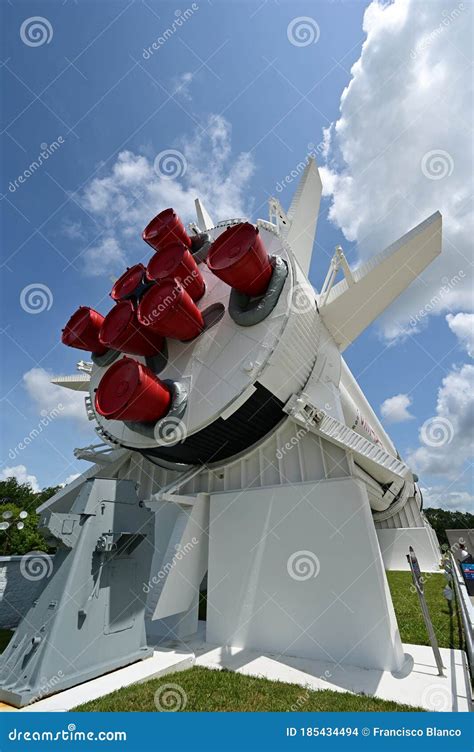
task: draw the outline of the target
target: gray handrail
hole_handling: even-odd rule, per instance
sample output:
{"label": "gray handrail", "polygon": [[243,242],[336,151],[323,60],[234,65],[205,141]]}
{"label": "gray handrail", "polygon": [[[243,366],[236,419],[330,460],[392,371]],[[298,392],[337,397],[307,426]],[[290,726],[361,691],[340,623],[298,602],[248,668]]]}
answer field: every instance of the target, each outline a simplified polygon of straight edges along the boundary
{"label": "gray handrail", "polygon": [[466,586],[458,565],[452,553],[453,552],[449,552],[449,559],[451,567],[451,579],[453,583],[460,609],[464,635],[469,663],[471,677],[474,678],[474,644],[473,621],[473,612],[474,610],[469,597]]}

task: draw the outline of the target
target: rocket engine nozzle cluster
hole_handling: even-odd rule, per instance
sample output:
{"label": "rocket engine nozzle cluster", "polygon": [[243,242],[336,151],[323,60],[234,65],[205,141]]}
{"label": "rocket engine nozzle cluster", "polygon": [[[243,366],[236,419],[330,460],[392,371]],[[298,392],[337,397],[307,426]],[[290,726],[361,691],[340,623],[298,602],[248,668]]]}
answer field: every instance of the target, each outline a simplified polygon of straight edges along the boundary
{"label": "rocket engine nozzle cluster", "polygon": [[[138,263],[126,270],[114,284],[110,294],[115,306],[104,316],[91,308],[81,306],[71,317],[62,333],[62,342],[71,347],[89,351],[95,356],[102,356],[112,349],[127,356],[113,363],[102,378],[96,391],[95,408],[105,418],[150,423],[163,417],[170,408],[171,394],[169,387],[156,376],[151,369],[128,356],[135,355],[151,358],[162,352],[167,338],[188,342],[199,336],[206,329],[203,314],[197,304],[205,296],[206,286],[200,270],[198,252],[204,239],[201,235],[189,236],[182,221],[173,209],[169,208],[159,213],[145,228],[141,236],[155,252],[147,264]],[[205,262],[213,274],[239,292],[254,297],[264,295],[273,272],[270,260],[257,228],[247,221],[229,227],[210,245]]]}

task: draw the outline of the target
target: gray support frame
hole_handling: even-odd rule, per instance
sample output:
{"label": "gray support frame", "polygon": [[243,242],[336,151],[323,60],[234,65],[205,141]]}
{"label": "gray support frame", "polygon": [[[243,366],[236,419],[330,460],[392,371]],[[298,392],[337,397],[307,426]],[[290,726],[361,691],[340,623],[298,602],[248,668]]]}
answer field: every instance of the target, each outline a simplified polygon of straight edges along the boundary
{"label": "gray support frame", "polygon": [[86,481],[80,488],[69,512],[55,512],[45,509],[40,524],[59,544],[55,560],[55,572],[20,624],[0,661],[0,700],[17,707],[22,707],[48,694],[62,690],[150,656],[153,651],[147,646],[144,617],[146,596],[144,585],[148,580],[154,546],[154,514],[139,501],[135,481],[97,478]]}

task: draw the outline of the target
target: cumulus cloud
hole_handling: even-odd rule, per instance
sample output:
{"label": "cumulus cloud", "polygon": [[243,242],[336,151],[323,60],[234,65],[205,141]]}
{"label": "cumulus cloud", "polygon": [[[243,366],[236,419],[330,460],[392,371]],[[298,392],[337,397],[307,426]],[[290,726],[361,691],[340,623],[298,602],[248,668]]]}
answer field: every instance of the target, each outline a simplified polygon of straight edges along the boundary
{"label": "cumulus cloud", "polygon": [[10,467],[4,467],[0,472],[0,480],[5,480],[11,477],[15,477],[20,484],[29,483],[34,492],[38,492],[40,489],[36,476],[28,474],[26,466],[22,464]]}
{"label": "cumulus cloud", "polygon": [[461,475],[464,465],[473,456],[474,442],[474,434],[472,428],[474,424],[474,365],[466,364],[452,370],[443,380],[437,396],[436,414],[424,423],[419,432],[420,446],[408,455],[408,463],[419,473],[446,477],[454,480]]}
{"label": "cumulus cloud", "polygon": [[76,473],[69,475],[61,485],[64,486],[66,486],[71,483],[80,476],[80,473]]}
{"label": "cumulus cloud", "polygon": [[126,259],[125,254],[115,237],[111,236],[102,239],[97,245],[93,245],[87,248],[83,255],[83,259],[85,263],[83,268],[86,276],[98,276],[103,274],[112,273],[126,266]]}
{"label": "cumulus cloud", "polygon": [[71,390],[50,383],[52,374],[42,368],[34,367],[23,375],[23,383],[29,395],[36,405],[40,414],[44,416],[51,414],[57,419],[72,418],[83,427],[91,427],[87,417],[84,404],[85,393]]}
{"label": "cumulus cloud", "polygon": [[385,400],[380,407],[380,411],[383,418],[387,421],[392,423],[399,422],[403,422],[414,418],[408,409],[412,402],[411,398],[406,394],[398,394]]}
{"label": "cumulus cloud", "polygon": [[470,357],[474,357],[474,314],[461,312],[455,315],[449,314],[446,316],[446,320],[451,330],[458,338]]}
{"label": "cumulus cloud", "polygon": [[[443,253],[399,299],[380,323],[385,337],[393,339],[406,333],[408,320],[434,298],[434,312],[472,309],[470,264],[473,223],[470,207],[472,160],[470,113],[472,98],[472,80],[470,74],[472,4],[461,2],[447,8],[444,0],[431,0],[421,6],[414,0],[394,0],[393,4],[373,0],[365,11],[363,27],[367,36],[359,59],[351,69],[352,79],[341,96],[339,120],[330,128],[330,148],[326,167],[321,169],[325,193],[332,195],[329,218],[341,228],[348,240],[357,242],[359,259],[365,260],[388,245],[438,209],[443,215]],[[455,274],[456,284],[449,284]]]}
{"label": "cumulus cloud", "polygon": [[[104,229],[103,235],[90,243],[83,253],[87,273],[92,275],[122,272],[127,261],[137,261],[147,256],[149,251],[141,239],[141,232],[153,216],[163,209],[173,206],[186,223],[195,219],[194,199],[200,196],[215,222],[231,217],[244,216],[250,212],[248,185],[255,167],[249,153],[233,156],[231,145],[231,126],[223,116],[211,115],[206,122],[205,129],[191,138],[178,141],[172,148],[159,150],[155,159],[127,150],[121,152],[108,172],[90,181],[76,198],[86,211],[96,219]],[[184,79],[181,84],[186,87],[190,82]]]}
{"label": "cumulus cloud", "polygon": [[474,507],[474,495],[466,491],[452,491],[447,488],[440,486],[434,486],[432,487],[422,488],[423,499],[425,508],[432,507],[445,509],[454,511],[471,512]]}

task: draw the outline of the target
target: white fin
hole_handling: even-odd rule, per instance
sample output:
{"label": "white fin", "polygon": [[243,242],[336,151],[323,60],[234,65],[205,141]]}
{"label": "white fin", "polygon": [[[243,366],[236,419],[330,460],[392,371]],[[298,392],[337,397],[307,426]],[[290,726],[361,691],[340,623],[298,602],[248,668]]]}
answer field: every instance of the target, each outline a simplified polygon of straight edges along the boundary
{"label": "white fin", "polygon": [[309,158],[288,212],[288,217],[291,222],[290,228],[286,237],[303,272],[307,275],[309,271],[322,191],[322,184],[318,169],[313,158]]}
{"label": "white fin", "polygon": [[442,216],[437,211],[389,247],[352,272],[353,283],[349,284],[345,279],[333,286],[320,310],[322,319],[342,351],[357,338],[410,284],[441,251]]}
{"label": "white fin", "polygon": [[84,372],[83,374],[79,374],[59,376],[54,377],[50,380],[52,384],[77,391],[88,391],[89,389],[90,376]]}
{"label": "white fin", "polygon": [[199,198],[195,198],[195,204],[198,228],[203,232],[212,228],[214,224],[211,218],[206,209]]}

